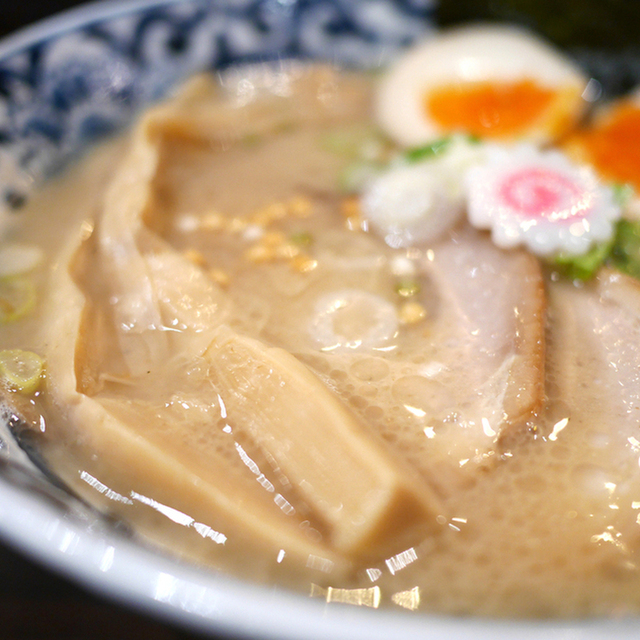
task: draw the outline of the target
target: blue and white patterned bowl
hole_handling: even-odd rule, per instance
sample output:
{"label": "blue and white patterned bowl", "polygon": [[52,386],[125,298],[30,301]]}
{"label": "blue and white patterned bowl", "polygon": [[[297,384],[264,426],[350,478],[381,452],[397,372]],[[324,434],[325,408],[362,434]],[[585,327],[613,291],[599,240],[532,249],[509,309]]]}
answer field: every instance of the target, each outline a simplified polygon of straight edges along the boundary
{"label": "blue and white patterned bowl", "polygon": [[[323,58],[347,65],[369,67],[382,64],[409,43],[432,32],[433,0],[141,0],[95,3],[36,25],[0,43],[0,227],[16,216],[36,184],[62,168],[96,140],[127,125],[140,109],[169,92],[177,82],[196,71],[242,62],[287,57]],[[204,572],[141,547],[54,488],[32,468],[7,431],[0,431],[0,536],[51,567],[116,600],[196,630],[257,639],[289,640],[387,640],[391,638],[533,639],[543,634],[551,638],[591,639],[609,637],[636,637],[636,621],[601,621],[585,623],[535,623],[479,621],[387,611],[373,611],[325,604],[291,593],[249,585],[212,572]]]}
{"label": "blue and white patterned bowl", "polygon": [[352,66],[369,67],[383,63],[397,51],[430,30],[431,0],[405,0],[401,2],[332,0],[221,0],[214,2],[206,0],[144,0],[140,2],[102,2],[62,16],[6,41],[0,53],[0,207],[19,208],[35,182],[52,173],[86,146],[102,136],[126,125],[140,108],[166,94],[180,80],[197,71],[224,67],[236,63],[287,57],[321,58]]}

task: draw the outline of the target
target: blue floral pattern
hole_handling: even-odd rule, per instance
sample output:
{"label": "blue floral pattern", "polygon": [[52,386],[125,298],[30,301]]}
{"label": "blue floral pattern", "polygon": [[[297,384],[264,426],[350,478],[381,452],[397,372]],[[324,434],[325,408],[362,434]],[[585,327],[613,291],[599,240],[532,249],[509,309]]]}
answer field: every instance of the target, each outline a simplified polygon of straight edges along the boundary
{"label": "blue floral pattern", "polygon": [[433,0],[159,0],[111,17],[90,19],[82,26],[44,38],[0,60],[0,216],[7,218],[7,210],[20,208],[34,184],[58,169],[92,141],[126,125],[140,108],[165,95],[177,82],[192,73],[238,63],[290,57],[322,59],[349,66],[370,67],[382,64],[401,48],[432,31]]}

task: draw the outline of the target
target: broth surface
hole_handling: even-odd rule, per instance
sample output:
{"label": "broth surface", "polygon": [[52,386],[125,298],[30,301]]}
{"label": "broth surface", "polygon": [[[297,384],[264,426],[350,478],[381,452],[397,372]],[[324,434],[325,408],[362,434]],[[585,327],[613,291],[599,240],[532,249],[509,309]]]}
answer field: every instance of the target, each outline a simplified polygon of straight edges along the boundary
{"label": "broth surface", "polygon": [[[158,484],[156,466],[127,453],[128,442],[81,424],[57,400],[56,381],[49,374],[33,405],[13,392],[5,394],[33,425],[47,424],[32,434],[54,472],[90,502],[128,522],[143,538],[189,560],[268,584],[282,584],[327,600],[457,614],[551,617],[619,614],[639,611],[640,425],[640,287],[625,276],[604,272],[592,283],[576,286],[545,272],[525,252],[496,249],[487,235],[460,223],[444,238],[421,248],[394,249],[361,224],[353,198],[339,189],[339,176],[351,159],[343,147],[371,129],[371,78],[295,66],[286,95],[264,94],[243,107],[208,80],[195,80],[171,105],[148,137],[162,139],[150,197],[137,238],[147,260],[167,256],[199,275],[231,331],[294,355],[363,427],[363,433],[438,498],[429,530],[391,552],[384,544],[362,556],[336,551],[329,522],[253,433],[235,428],[233,413],[227,414],[224,388],[200,356],[189,361],[177,351],[158,368],[124,376],[121,352],[108,340],[119,330],[108,316],[122,301],[102,298],[104,284],[98,244],[106,224],[99,215],[118,164],[132,144],[124,139],[109,143],[34,196],[11,237],[44,248],[47,264],[36,273],[39,294],[36,313],[0,329],[2,347],[55,352],[61,313],[51,308],[68,273],[81,302],[89,338],[74,341],[78,394],[93,399],[118,420],[139,425],[136,439],[161,443],[194,469],[194,476],[177,475],[175,488]],[[231,501],[264,500],[268,514],[275,494],[283,530],[295,540],[301,527],[309,544],[329,549],[304,563],[266,549],[243,527],[208,511],[195,488],[211,466],[211,451],[232,470],[224,480]],[[202,302],[168,284],[167,295],[198,313]],[[406,264],[419,288],[406,301]],[[202,401],[211,384],[217,384],[217,402]],[[334,477],[335,486],[348,494],[350,479]],[[82,374],[95,368],[105,375]]]}

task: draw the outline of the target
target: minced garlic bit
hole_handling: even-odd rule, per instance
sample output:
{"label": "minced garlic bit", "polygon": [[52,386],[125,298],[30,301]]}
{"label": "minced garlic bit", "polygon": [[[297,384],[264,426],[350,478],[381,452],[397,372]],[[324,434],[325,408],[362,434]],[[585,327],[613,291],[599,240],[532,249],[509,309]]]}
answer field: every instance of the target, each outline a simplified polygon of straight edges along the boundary
{"label": "minced garlic bit", "polygon": [[307,218],[313,211],[312,202],[307,198],[303,196],[295,196],[287,201],[278,201],[264,207],[253,213],[250,217],[252,223],[263,226],[267,226],[274,222],[281,220],[288,216],[292,216],[300,218]]}
{"label": "minced garlic bit", "polygon": [[291,214],[297,217],[304,218],[308,217],[312,212],[312,203],[309,199],[302,196],[297,196],[288,201],[288,206]]}
{"label": "minced garlic bit", "polygon": [[283,232],[277,231],[266,232],[261,238],[260,241],[263,245],[270,247],[276,247],[284,243],[287,240]]}
{"label": "minced garlic bit", "polygon": [[191,213],[186,213],[176,216],[174,224],[176,230],[182,233],[193,233],[201,230],[212,231],[218,231],[223,229],[226,225],[228,219],[220,213],[216,211],[210,211],[202,215]]}
{"label": "minced garlic bit", "polygon": [[407,301],[400,306],[399,313],[399,319],[402,324],[415,324],[423,320],[427,317],[427,311],[423,305],[415,301]]}
{"label": "minced garlic bit", "polygon": [[225,217],[220,213],[216,211],[212,211],[205,214],[201,217],[201,221],[200,225],[203,230],[215,231],[223,229],[225,225],[226,221]]}
{"label": "minced garlic bit", "polygon": [[274,262],[279,260],[288,261],[291,267],[296,271],[303,273],[309,272],[316,268],[318,264],[317,261],[304,253],[298,244],[297,244],[280,231],[268,231],[263,234],[246,250],[244,255],[247,260],[255,263]]}
{"label": "minced garlic bit", "polygon": [[286,217],[287,213],[287,208],[285,204],[281,202],[275,202],[253,213],[250,217],[251,223],[265,227]]}
{"label": "minced garlic bit", "polygon": [[207,265],[207,261],[203,254],[199,251],[193,248],[189,248],[183,254],[185,258],[197,266],[201,267],[205,267]]}
{"label": "minced garlic bit", "polygon": [[273,248],[260,242],[258,242],[247,249],[244,254],[245,258],[251,262],[256,262],[254,263],[273,261],[275,258],[275,252]]}
{"label": "minced garlic bit", "polygon": [[225,271],[218,268],[208,268],[208,261],[202,252],[194,248],[188,248],[183,254],[185,258],[198,267],[206,270],[210,279],[221,287],[227,287],[230,281],[230,275]]}
{"label": "minced garlic bit", "polygon": [[[312,201],[306,197],[297,195],[288,200],[274,202],[257,210],[245,217],[228,217],[216,211],[210,211],[204,215],[186,214],[177,217],[175,225],[178,230],[184,233],[191,233],[199,230],[224,232],[234,234],[242,234],[243,240],[250,244],[244,254],[245,259],[254,263],[271,262],[281,260],[288,261],[293,269],[301,273],[306,273],[315,269],[318,265],[317,261],[302,252],[302,248],[311,244],[313,239],[310,233],[302,231],[287,237],[282,231],[269,229],[270,225],[278,222],[289,216],[304,218],[313,213]],[[184,256],[194,264],[203,268],[207,267],[207,260],[200,251],[191,248],[184,251]],[[211,269],[208,275],[221,286],[227,286],[229,282],[229,275],[217,269]]]}
{"label": "minced garlic bit", "polygon": [[313,213],[312,201],[303,196],[295,196],[286,201],[277,201],[256,210],[246,216],[226,216],[217,210],[212,210],[203,214],[184,213],[176,217],[175,228],[181,233],[193,233],[199,231],[218,231],[232,233],[243,233],[250,227],[264,228],[289,216],[300,218],[305,218]]}
{"label": "minced garlic bit", "polygon": [[301,273],[307,273],[316,269],[318,265],[318,261],[305,255],[299,255],[294,258],[290,263],[292,268],[297,271]]}
{"label": "minced garlic bit", "polygon": [[239,233],[244,232],[251,223],[246,218],[240,217],[231,217],[226,222],[226,226],[225,230],[231,233]]}
{"label": "minced garlic bit", "polygon": [[221,269],[214,268],[208,271],[209,277],[217,284],[222,287],[227,287],[230,281],[230,275],[225,271]]}
{"label": "minced garlic bit", "polygon": [[41,357],[32,352],[18,349],[0,351],[0,374],[10,387],[21,393],[28,394],[35,392],[40,384],[44,367],[44,363]]}

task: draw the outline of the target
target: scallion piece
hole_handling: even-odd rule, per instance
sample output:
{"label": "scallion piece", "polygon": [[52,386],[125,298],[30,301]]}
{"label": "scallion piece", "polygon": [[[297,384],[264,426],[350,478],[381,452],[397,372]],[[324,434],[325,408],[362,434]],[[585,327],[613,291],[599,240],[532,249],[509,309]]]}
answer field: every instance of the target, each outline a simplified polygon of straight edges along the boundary
{"label": "scallion piece", "polygon": [[26,351],[18,349],[0,350],[0,374],[6,381],[10,387],[21,393],[30,394],[36,391],[40,383],[44,367],[44,363],[41,357],[30,351]]}

